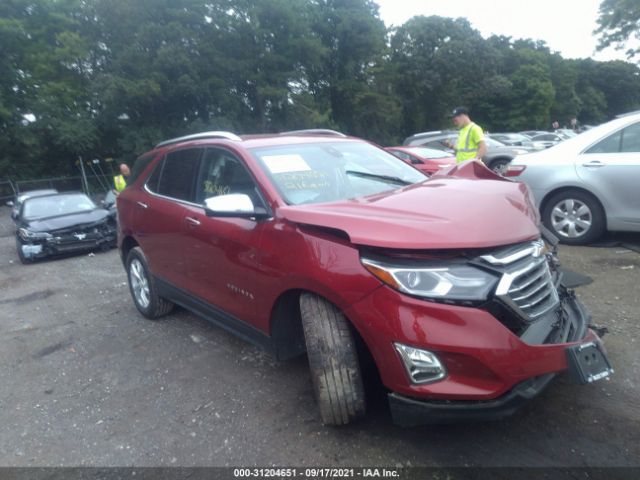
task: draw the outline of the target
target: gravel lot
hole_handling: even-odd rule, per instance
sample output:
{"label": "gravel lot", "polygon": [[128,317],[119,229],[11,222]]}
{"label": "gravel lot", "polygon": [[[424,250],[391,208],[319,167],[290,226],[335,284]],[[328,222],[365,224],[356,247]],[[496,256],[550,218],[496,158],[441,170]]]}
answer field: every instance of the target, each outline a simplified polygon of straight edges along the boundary
{"label": "gravel lot", "polygon": [[[589,386],[576,385],[563,375],[516,416],[501,422],[402,429],[392,425],[384,400],[373,401],[367,419],[346,428],[323,428],[314,404],[305,358],[279,364],[265,353],[181,309],[157,323],[143,319],[133,306],[117,251],[44,261],[25,266],[20,264],[15,251],[14,230],[7,207],[1,207],[0,218],[0,466],[231,466],[478,466],[640,466],[640,354],[640,254],[624,247],[596,248],[561,247],[561,260],[566,267],[592,277],[594,282],[577,290],[593,314],[595,323],[609,326],[605,342],[616,371],[612,379]],[[640,234],[623,237],[640,245]]]}

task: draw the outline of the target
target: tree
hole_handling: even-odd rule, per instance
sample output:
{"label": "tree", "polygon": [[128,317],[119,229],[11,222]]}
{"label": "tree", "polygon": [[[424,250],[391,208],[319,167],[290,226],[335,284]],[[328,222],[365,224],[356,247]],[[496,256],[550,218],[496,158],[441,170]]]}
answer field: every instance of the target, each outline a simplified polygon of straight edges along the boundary
{"label": "tree", "polygon": [[391,40],[391,61],[396,73],[395,90],[402,104],[403,129],[407,134],[426,129],[436,129],[449,124],[449,112],[457,105],[466,105],[482,117],[482,113],[475,107],[482,102],[483,89],[478,83],[494,76],[496,57],[493,50],[465,19],[451,19],[434,16],[428,17],[421,16],[412,18],[393,32]]}
{"label": "tree", "polygon": [[[599,16],[597,20],[598,26],[594,33],[600,36],[597,49],[602,50],[610,46],[614,46],[618,50],[622,50],[629,42],[640,41],[640,3],[636,0],[604,0],[600,5],[599,12]],[[640,53],[640,47],[628,47],[625,53],[630,60]]]}

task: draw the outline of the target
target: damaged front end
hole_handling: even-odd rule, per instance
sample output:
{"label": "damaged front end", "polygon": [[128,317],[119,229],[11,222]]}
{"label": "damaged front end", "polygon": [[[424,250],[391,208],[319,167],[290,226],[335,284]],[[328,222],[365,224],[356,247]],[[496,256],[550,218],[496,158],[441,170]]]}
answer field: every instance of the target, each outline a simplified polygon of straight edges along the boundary
{"label": "damaged front end", "polygon": [[[384,249],[361,249],[361,261],[367,270],[402,296],[396,296],[388,290],[378,290],[368,299],[352,308],[357,314],[368,315],[367,310],[390,303],[390,298],[401,299],[403,306],[395,323],[390,323],[391,313],[381,312],[391,332],[387,343],[405,345],[422,354],[418,360],[396,359],[392,350],[381,364],[382,377],[389,379],[389,399],[395,424],[407,426],[431,423],[496,419],[512,414],[544,389],[558,373],[565,371],[579,383],[589,383],[609,377],[613,370],[599,336],[590,328],[591,316],[572,290],[563,285],[563,273],[557,258],[552,237],[547,239],[543,231],[543,238],[511,245],[487,249],[410,252]],[[434,370],[434,365],[441,365],[441,375],[420,383],[411,375],[406,376],[408,384],[396,380],[403,368],[423,378]],[[377,320],[366,318],[366,322],[373,324]]]}
{"label": "damaged front end", "polygon": [[98,249],[106,250],[115,247],[117,235],[116,225],[113,217],[109,216],[99,222],[74,226],[52,231],[33,231],[28,228],[21,228],[17,230],[16,245],[20,259],[24,261],[29,261],[44,257]]}

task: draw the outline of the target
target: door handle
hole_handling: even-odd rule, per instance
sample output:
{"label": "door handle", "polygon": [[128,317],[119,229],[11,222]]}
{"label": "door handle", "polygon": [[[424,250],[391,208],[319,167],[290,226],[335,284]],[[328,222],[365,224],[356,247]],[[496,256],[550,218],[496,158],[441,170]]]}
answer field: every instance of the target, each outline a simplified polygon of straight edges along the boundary
{"label": "door handle", "polygon": [[201,222],[195,218],[191,217],[185,217],[185,220],[189,225],[193,226],[197,226],[201,225]]}
{"label": "door handle", "polygon": [[597,168],[606,166],[606,164],[600,161],[590,161],[592,162],[583,163],[582,166],[587,167],[593,167]]}
{"label": "door handle", "polygon": [[146,209],[148,208],[148,205],[142,202],[138,201],[136,203],[143,208]]}

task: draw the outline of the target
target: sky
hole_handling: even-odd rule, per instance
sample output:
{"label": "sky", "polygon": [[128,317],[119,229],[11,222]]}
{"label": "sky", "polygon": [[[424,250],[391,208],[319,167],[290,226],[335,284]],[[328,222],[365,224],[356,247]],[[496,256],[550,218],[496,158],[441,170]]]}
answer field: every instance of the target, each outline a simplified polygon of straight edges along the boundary
{"label": "sky", "polygon": [[599,6],[602,0],[374,0],[380,7],[380,16],[387,26],[400,25],[415,15],[435,15],[454,18],[464,17],[486,38],[493,34],[509,36],[515,38],[530,38],[534,40],[544,40],[551,50],[559,52],[564,58],[592,58],[596,60],[627,60],[623,52],[612,48],[596,53],[595,49],[597,41],[592,32],[596,29]]}

